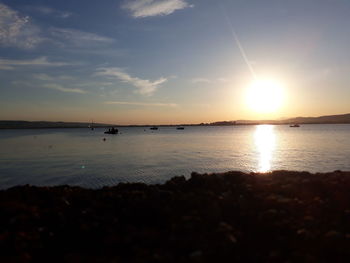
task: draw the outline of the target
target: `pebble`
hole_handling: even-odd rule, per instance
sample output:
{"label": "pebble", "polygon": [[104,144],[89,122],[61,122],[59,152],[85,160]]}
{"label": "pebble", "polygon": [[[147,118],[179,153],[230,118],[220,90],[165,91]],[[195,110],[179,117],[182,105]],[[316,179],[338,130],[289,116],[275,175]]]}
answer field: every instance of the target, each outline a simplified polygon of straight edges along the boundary
{"label": "pebble", "polygon": [[195,250],[197,251],[193,251],[190,255],[191,258],[197,258],[202,256],[203,254],[204,253],[200,250]]}
{"label": "pebble", "polygon": [[[268,181],[258,176],[230,177],[227,173],[225,178],[218,174],[212,175],[204,175],[194,174],[192,179],[179,177],[160,185],[126,184],[95,190],[66,186],[43,188],[27,186],[0,191],[0,212],[3,224],[0,233],[0,244],[20,255],[28,252],[28,256],[35,256],[38,249],[42,250],[51,249],[51,244],[66,248],[57,252],[57,261],[63,262],[68,255],[77,255],[71,259],[75,262],[87,262],[91,255],[91,262],[187,262],[234,262],[238,261],[253,262],[323,262],[327,259],[344,259],[343,262],[349,262],[350,256],[347,244],[350,240],[349,223],[350,206],[348,202],[350,195],[347,185],[350,185],[350,176],[344,173],[344,186],[335,188],[326,177],[310,174],[310,183],[299,187],[301,179],[295,180],[291,177],[300,175],[300,173],[280,176],[276,172]],[[6,252],[0,254],[0,262],[6,262]],[[253,186],[253,191],[248,191],[249,185]]]}
{"label": "pebble", "polygon": [[339,232],[334,230],[330,230],[332,231],[328,231],[324,236],[327,238],[332,239],[337,239],[342,238],[342,234]]}

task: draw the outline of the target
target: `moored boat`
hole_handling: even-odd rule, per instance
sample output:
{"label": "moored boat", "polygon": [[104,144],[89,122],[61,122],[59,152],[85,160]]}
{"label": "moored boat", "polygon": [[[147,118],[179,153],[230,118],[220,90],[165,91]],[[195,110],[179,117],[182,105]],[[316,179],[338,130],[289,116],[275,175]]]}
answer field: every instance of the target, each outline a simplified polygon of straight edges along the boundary
{"label": "moored boat", "polygon": [[118,129],[117,129],[113,127],[104,132],[106,134],[118,134],[119,130],[118,132]]}
{"label": "moored boat", "polygon": [[87,127],[90,128],[92,130],[94,130],[94,125],[93,120],[90,125]]}

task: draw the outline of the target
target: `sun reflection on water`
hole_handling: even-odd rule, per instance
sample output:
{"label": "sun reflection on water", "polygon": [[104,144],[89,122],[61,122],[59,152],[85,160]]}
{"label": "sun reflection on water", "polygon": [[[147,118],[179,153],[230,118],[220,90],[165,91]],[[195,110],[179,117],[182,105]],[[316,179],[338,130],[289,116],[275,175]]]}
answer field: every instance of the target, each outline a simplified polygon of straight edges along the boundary
{"label": "sun reflection on water", "polygon": [[256,128],[254,136],[255,144],[257,150],[259,155],[259,162],[257,171],[260,172],[266,172],[271,170],[271,163],[275,146],[275,137],[274,126],[272,125],[258,125]]}

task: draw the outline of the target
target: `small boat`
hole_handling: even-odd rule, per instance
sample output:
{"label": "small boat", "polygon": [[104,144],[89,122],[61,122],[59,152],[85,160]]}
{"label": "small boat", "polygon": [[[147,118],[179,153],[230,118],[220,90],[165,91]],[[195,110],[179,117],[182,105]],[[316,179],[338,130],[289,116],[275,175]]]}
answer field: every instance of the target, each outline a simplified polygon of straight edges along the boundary
{"label": "small boat", "polygon": [[92,121],[91,124],[87,127],[90,128],[92,130],[94,130],[94,126]]}
{"label": "small boat", "polygon": [[300,125],[298,124],[294,124],[292,125],[288,126],[290,127],[300,127]]}
{"label": "small boat", "polygon": [[149,128],[152,130],[158,130],[158,127],[154,126]]}
{"label": "small boat", "polygon": [[119,130],[118,132],[118,129],[117,129],[113,127],[113,128],[109,129],[103,133],[107,134],[118,134]]}
{"label": "small boat", "polygon": [[184,127],[178,127],[175,129],[180,130],[184,130]]}

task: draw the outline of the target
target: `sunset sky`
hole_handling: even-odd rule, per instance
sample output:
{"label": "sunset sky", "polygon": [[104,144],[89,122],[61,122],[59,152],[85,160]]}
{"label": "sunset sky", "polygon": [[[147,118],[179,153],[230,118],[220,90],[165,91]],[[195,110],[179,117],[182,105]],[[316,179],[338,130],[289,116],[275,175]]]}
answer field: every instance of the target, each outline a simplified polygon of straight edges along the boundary
{"label": "sunset sky", "polygon": [[[91,0],[59,1],[55,0],[0,0],[0,120],[33,120],[99,122],[123,124],[149,124],[194,123],[244,119],[274,119],[288,117],[350,113],[350,1],[342,0],[135,0],[126,1],[110,0],[97,1]],[[268,113],[255,111],[247,104],[246,97],[248,88],[256,78],[279,83],[283,90],[283,101],[277,110]],[[269,95],[263,98],[269,100]]]}

